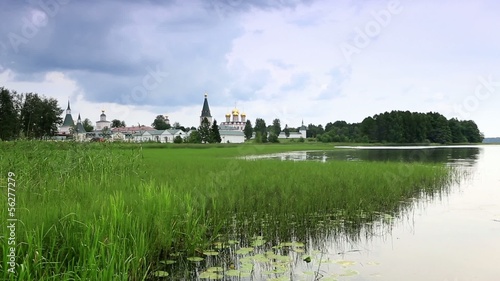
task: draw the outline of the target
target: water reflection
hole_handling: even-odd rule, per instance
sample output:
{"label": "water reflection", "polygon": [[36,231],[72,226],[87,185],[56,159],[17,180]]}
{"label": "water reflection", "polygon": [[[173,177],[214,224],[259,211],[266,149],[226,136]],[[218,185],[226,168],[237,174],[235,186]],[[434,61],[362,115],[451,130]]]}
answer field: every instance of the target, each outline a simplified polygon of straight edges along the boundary
{"label": "water reflection", "polygon": [[[384,213],[360,213],[347,217],[343,210],[332,210],[300,216],[291,214],[286,218],[277,218],[270,214],[234,214],[228,228],[228,235],[220,238],[219,256],[207,256],[204,262],[185,264],[184,271],[175,276],[180,280],[387,280],[471,280],[492,280],[494,269],[484,266],[499,257],[500,249],[495,242],[495,232],[500,233],[500,204],[490,201],[500,197],[500,189],[492,187],[500,184],[500,176],[490,170],[499,163],[500,147],[441,147],[400,147],[396,148],[356,147],[346,147],[332,151],[306,151],[257,156],[248,159],[273,159],[293,161],[391,161],[445,163],[465,170],[474,171],[480,167],[483,172],[482,178],[456,185],[446,186],[432,194],[417,194],[413,198],[402,200],[398,210]],[[466,208],[457,215],[442,205],[442,201],[448,201],[451,194],[460,199],[462,189],[471,185],[475,186],[469,196],[479,196],[470,202],[486,201],[479,207],[482,212],[474,217],[474,203],[457,203],[454,208]],[[468,259],[466,266],[458,268],[454,262],[470,256],[460,248],[465,248],[469,252],[480,251],[484,253],[485,259],[476,254],[474,260]],[[474,239],[476,245],[490,245],[482,248],[466,245]],[[493,218],[483,219],[484,210],[492,214]],[[424,224],[415,225],[415,221],[424,219]],[[488,192],[479,197],[481,188]],[[469,276],[467,267],[475,268]],[[449,245],[443,250],[441,244]],[[490,151],[485,159],[485,150]],[[464,213],[468,220],[463,222]],[[447,232],[447,227],[454,230]],[[476,227],[467,227],[472,224]]]}
{"label": "water reflection", "polygon": [[404,147],[338,147],[338,149],[326,151],[301,151],[261,155],[243,157],[248,160],[253,160],[272,159],[286,161],[319,161],[323,162],[330,161],[387,161],[412,162],[455,163],[462,165],[472,165],[477,161],[481,148],[477,146],[421,146],[417,147],[413,146],[406,146]]}

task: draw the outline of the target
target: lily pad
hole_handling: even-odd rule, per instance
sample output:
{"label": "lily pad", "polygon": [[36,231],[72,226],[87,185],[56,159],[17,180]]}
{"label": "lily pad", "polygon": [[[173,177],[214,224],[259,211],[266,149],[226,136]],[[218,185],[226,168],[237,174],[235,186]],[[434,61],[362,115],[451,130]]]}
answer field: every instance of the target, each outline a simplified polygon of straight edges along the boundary
{"label": "lily pad", "polygon": [[210,267],[205,270],[208,272],[221,272],[225,270],[221,267]]}
{"label": "lily pad", "polygon": [[342,260],[338,260],[340,261],[336,261],[334,262],[340,265],[345,267],[354,265],[355,264],[357,263],[353,261]]}
{"label": "lily pad", "polygon": [[206,271],[201,273],[200,272],[199,278],[202,279],[222,279],[223,277],[224,276],[215,272],[212,272]]}
{"label": "lily pad", "polygon": [[200,262],[204,260],[204,258],[198,257],[188,257],[187,260],[189,261],[196,262]]}
{"label": "lily pad", "polygon": [[340,276],[344,276],[345,277],[350,276],[354,276],[359,274],[359,272],[354,270],[349,269],[344,272],[345,273],[340,274]]}
{"label": "lily pad", "polygon": [[253,257],[256,262],[258,262],[265,263],[270,261],[269,257],[268,259],[264,254],[258,254]]}
{"label": "lily pad", "polygon": [[204,255],[211,256],[215,256],[219,255],[219,252],[215,251],[207,251],[203,252]]}
{"label": "lily pad", "polygon": [[165,271],[157,271],[152,274],[156,277],[162,278],[165,277],[167,277],[169,276],[169,273]]}
{"label": "lily pad", "polygon": [[240,254],[242,255],[247,254],[253,251],[254,250],[253,246],[252,248],[248,247],[249,248],[241,248],[235,252],[237,253],[235,254]]}
{"label": "lily pad", "polygon": [[245,272],[251,272],[253,269],[253,264],[251,263],[242,263],[240,267],[240,271]]}
{"label": "lily pad", "polygon": [[168,265],[173,264],[174,264],[177,262],[173,260],[162,260],[164,261],[160,261],[160,263]]}
{"label": "lily pad", "polygon": [[262,239],[257,239],[253,241],[252,241],[251,245],[254,247],[263,246],[266,242],[266,240]]}
{"label": "lily pad", "polygon": [[213,245],[215,249],[219,249],[219,250],[227,247],[227,246],[223,244],[225,243],[220,242],[216,242],[214,243],[213,244]]}
{"label": "lily pad", "polygon": [[280,268],[275,268],[274,270],[266,271],[263,273],[267,275],[277,274],[281,274],[286,272],[286,269]]}
{"label": "lily pad", "polygon": [[226,276],[237,277],[239,277],[241,273],[241,271],[237,270],[230,270],[226,271]]}

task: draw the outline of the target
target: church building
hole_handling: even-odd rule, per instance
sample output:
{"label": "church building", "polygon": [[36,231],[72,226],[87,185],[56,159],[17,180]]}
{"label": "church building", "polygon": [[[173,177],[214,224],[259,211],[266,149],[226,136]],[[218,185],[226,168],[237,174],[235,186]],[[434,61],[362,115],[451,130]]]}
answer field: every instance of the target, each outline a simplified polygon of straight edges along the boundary
{"label": "church building", "polygon": [[[245,137],[243,131],[246,120],[246,114],[242,113],[241,115],[241,119],[238,117],[240,116],[239,111],[236,109],[232,111],[233,121],[229,120],[226,113],[226,122],[222,122],[219,127],[219,131],[221,138],[222,143],[245,143]],[[206,93],[201,113],[200,120],[200,124],[205,117],[212,126],[213,122],[208,102],[208,96]]]}
{"label": "church building", "polygon": [[212,122],[212,117],[211,115],[209,106],[207,97],[209,96],[205,93],[205,97],[201,113],[200,118],[200,126],[204,118],[207,118],[208,121],[211,126]]}
{"label": "church building", "polygon": [[68,101],[67,109],[66,110],[66,114],[63,123],[59,129],[59,134],[62,135],[71,135],[71,128],[73,128],[75,124],[74,123],[71,113],[70,102]]}
{"label": "church building", "polygon": [[68,138],[75,137],[79,139],[85,139],[86,132],[83,126],[80,115],[79,113],[76,125],[71,113],[70,102],[68,101],[67,109],[66,110],[66,114],[64,118],[63,124],[59,127],[58,132],[54,138],[60,140],[64,140]]}
{"label": "church building", "polygon": [[246,115],[243,111],[240,115],[239,109],[235,108],[230,112],[232,113],[228,113],[225,115],[226,119],[224,123],[223,121],[220,125],[221,129],[228,130],[239,130],[243,131],[246,124]]}
{"label": "church building", "polygon": [[106,127],[109,129],[111,129],[111,121],[106,120],[106,117],[105,112],[106,111],[102,110],[102,114],[100,116],[100,120],[96,122],[95,130],[97,131],[101,131],[102,130]]}

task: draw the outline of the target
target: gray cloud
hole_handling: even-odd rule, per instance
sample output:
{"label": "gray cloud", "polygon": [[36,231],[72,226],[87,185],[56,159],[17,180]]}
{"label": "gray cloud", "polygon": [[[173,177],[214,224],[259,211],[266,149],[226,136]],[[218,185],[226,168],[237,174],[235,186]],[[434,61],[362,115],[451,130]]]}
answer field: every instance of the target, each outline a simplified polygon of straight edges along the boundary
{"label": "gray cloud", "polygon": [[[209,2],[151,1],[144,2],[128,1],[97,1],[87,2],[73,1],[48,8],[37,1],[26,1],[2,2],[0,15],[6,22],[1,26],[0,65],[21,74],[16,79],[25,79],[50,71],[62,71],[77,82],[86,94],[85,98],[92,102],[114,102],[123,104],[185,105],[197,100],[206,91],[211,92],[214,101],[227,90],[238,99],[247,99],[268,81],[270,76],[267,71],[227,70],[225,55],[231,51],[231,42],[242,34],[237,15],[255,9],[293,8],[303,1],[242,1],[234,0],[218,1],[214,0]],[[148,74],[148,68],[159,68],[169,75],[138,98],[129,98],[138,95],[137,89]],[[13,34],[22,39],[11,45]],[[34,20],[33,13],[39,13],[38,20]]]}

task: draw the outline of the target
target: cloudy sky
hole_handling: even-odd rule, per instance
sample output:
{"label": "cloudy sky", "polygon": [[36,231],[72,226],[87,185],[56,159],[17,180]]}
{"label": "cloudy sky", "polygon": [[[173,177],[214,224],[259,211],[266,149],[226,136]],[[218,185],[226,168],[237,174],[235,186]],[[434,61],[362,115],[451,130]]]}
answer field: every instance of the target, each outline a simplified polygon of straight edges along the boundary
{"label": "cloudy sky", "polygon": [[448,117],[475,121],[486,136],[500,136],[500,36],[500,2],[494,0],[486,1],[409,1],[365,0],[361,1],[269,0],[227,0],[143,1],[7,0],[0,3],[0,86],[20,92],[34,92],[58,99],[63,108],[70,99],[73,113],[97,122],[101,109],[105,109],[109,119],[125,120],[128,125],[151,124],[157,114],[167,114],[172,122],[176,121],[186,126],[198,126],[204,93],[208,93],[212,114],[220,123],[235,105],[246,112],[249,119],[263,118],[269,123],[276,117],[283,123],[296,128],[301,122],[325,125],[333,121],[361,122],[365,117],[391,110],[407,110],[421,112],[437,111]]}

